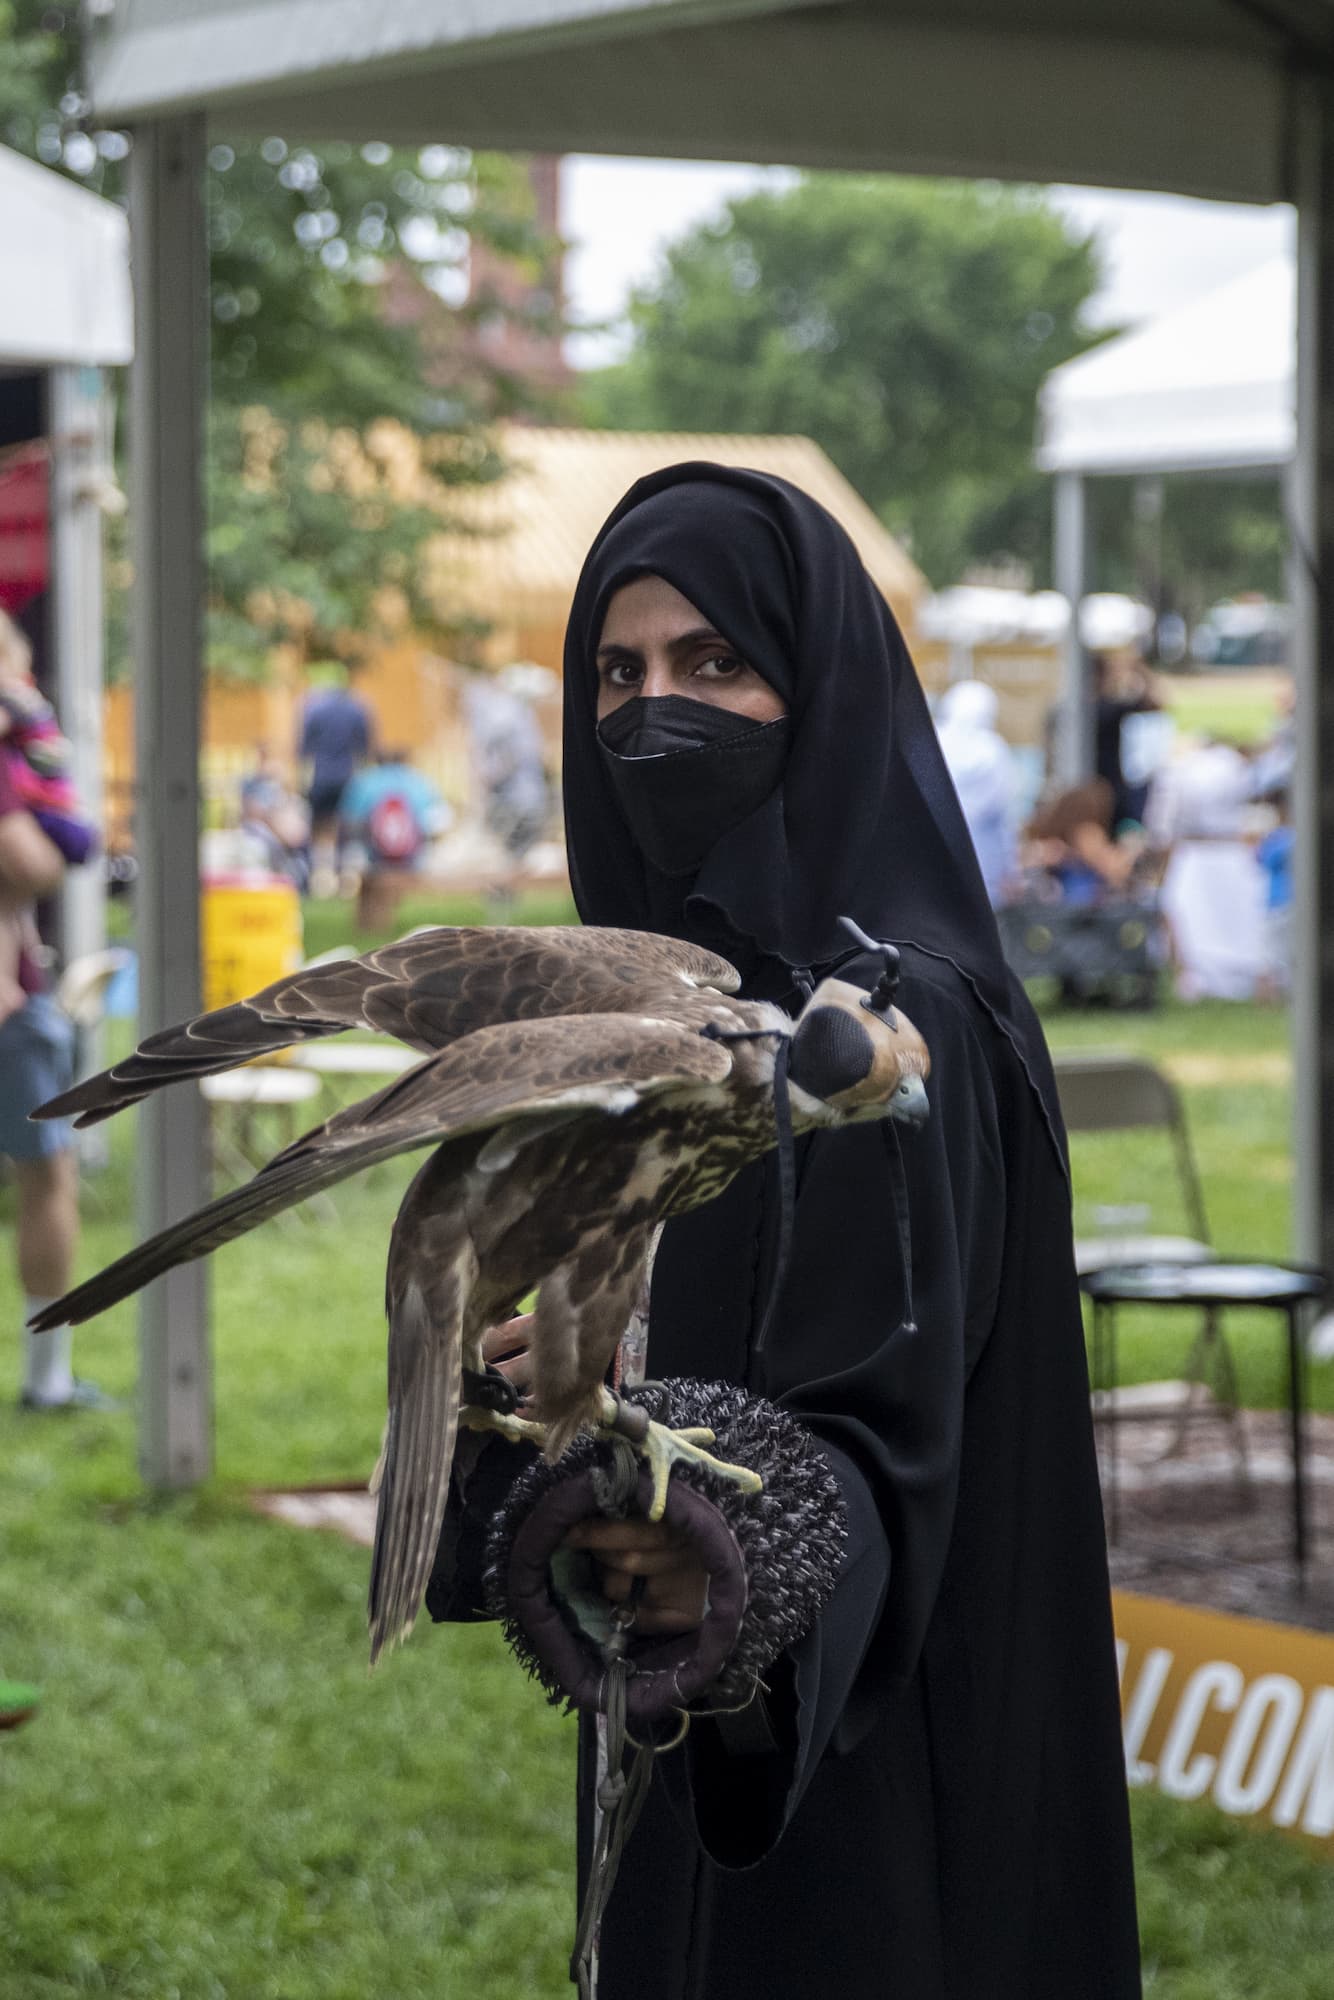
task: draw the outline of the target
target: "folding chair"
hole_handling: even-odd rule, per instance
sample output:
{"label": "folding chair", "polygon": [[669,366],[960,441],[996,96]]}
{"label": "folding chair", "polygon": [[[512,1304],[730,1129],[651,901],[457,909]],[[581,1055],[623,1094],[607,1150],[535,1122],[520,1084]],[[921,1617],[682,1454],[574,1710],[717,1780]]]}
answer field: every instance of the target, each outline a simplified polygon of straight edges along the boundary
{"label": "folding chair", "polygon": [[[1153,1265],[1197,1265],[1215,1260],[1200,1179],[1180,1094],[1170,1079],[1151,1062],[1124,1053],[1064,1054],[1053,1061],[1066,1129],[1072,1132],[1157,1131],[1170,1143],[1189,1235],[1149,1233],[1138,1236],[1077,1238],[1076,1267],[1081,1279],[1114,1266]],[[1179,1412],[1175,1438],[1166,1456],[1182,1448],[1186,1418],[1203,1411],[1191,1409],[1194,1388],[1207,1389],[1212,1364],[1217,1400],[1231,1428],[1241,1478],[1247,1477],[1246,1444],[1239,1411],[1239,1390],[1234,1360],[1216,1310],[1206,1306],[1186,1363],[1187,1403]],[[1105,1358],[1095,1350],[1092,1367],[1095,1409],[1114,1417],[1116,1382],[1102,1380]]]}
{"label": "folding chair", "polygon": [[1063,1117],[1068,1131],[1103,1132],[1136,1129],[1158,1129],[1169,1137],[1176,1162],[1179,1185],[1190,1234],[1081,1239],[1076,1242],[1076,1265],[1081,1276],[1111,1264],[1204,1262],[1214,1258],[1201,1187],[1179,1091],[1166,1075],[1147,1061],[1117,1052],[1056,1056],[1054,1066]]}

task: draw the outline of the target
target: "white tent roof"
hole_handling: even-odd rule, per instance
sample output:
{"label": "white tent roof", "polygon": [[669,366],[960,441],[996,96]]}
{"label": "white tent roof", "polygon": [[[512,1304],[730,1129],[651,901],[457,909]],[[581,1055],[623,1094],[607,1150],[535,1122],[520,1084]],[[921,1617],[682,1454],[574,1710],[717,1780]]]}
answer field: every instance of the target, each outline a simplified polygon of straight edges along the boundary
{"label": "white tent roof", "polygon": [[128,363],[133,352],[132,310],[127,219],[114,205],[6,148],[0,148],[0,214],[4,219],[4,280],[0,287],[0,364],[43,367],[61,364],[117,365]]}
{"label": "white tent roof", "polygon": [[1042,388],[1038,464],[1048,472],[1143,473],[1280,467],[1291,458],[1295,441],[1295,273],[1291,260],[1280,257],[1054,370]]}
{"label": "white tent roof", "polygon": [[[1224,0],[620,0],[246,0],[119,0],[92,10],[89,83],[99,118],[128,123],[183,110],[206,109],[217,128],[300,137],[432,141],[503,148],[780,161],[796,165],[964,174],[1158,188],[1235,200],[1282,200],[1291,120],[1292,41],[1334,42],[1331,0],[1274,0],[1262,9]],[[1302,18],[1285,24],[1284,3]]]}

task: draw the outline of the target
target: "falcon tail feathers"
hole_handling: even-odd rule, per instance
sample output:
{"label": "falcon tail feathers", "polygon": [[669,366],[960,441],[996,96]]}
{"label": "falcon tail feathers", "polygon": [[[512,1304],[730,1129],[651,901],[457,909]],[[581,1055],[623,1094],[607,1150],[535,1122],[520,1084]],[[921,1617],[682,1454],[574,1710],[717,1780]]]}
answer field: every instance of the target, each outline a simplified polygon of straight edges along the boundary
{"label": "falcon tail feathers", "polygon": [[461,1400],[460,1327],[464,1294],[476,1269],[470,1246],[454,1262],[452,1286],[435,1286],[429,1304],[419,1284],[408,1282],[390,1314],[390,1408],[380,1460],[376,1469],[378,1500],[368,1599],[371,1665],[385,1648],[405,1639],[411,1631],[433,1568],[446,1506]]}

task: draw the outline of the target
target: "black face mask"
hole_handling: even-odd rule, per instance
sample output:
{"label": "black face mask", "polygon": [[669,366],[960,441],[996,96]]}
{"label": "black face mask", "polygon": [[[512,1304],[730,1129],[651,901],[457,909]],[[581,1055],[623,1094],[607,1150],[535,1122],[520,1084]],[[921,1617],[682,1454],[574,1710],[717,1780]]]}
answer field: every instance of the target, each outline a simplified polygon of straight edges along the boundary
{"label": "black face mask", "polygon": [[692,873],[721,837],[751,815],[778,786],[786,760],[791,726],[787,716],[765,724],[710,703],[672,695],[652,698],[633,697],[598,724],[597,738],[622,810],[643,855],[667,876]]}

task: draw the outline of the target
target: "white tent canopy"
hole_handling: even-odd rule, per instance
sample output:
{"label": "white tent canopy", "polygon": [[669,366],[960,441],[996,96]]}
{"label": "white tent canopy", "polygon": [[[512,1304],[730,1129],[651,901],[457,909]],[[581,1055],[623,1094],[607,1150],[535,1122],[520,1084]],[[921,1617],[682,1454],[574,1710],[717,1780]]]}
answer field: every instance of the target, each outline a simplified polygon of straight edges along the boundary
{"label": "white tent canopy", "polygon": [[0,288],[0,364],[43,368],[60,365],[126,365],[132,357],[133,333],[128,227],[124,213],[109,202],[9,150],[0,147],[0,214],[4,219],[4,281]]}
{"label": "white tent canopy", "polygon": [[1305,10],[1314,36],[1334,32],[1329,0],[1273,0],[1265,10],[1221,0],[663,0],[289,0],[121,0],[91,9],[90,84],[100,117],[125,123],[207,109],[218,128],[308,137],[771,161],[810,166],[982,175],[1176,190],[1224,199],[1283,200],[1292,68],[1284,7]]}
{"label": "white tent canopy", "polygon": [[1292,261],[1282,256],[1053,370],[1042,390],[1038,464],[1050,473],[1149,474],[1229,469],[1277,469],[1291,460],[1295,442],[1296,356],[1295,273]]}

